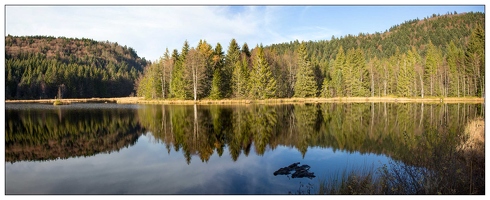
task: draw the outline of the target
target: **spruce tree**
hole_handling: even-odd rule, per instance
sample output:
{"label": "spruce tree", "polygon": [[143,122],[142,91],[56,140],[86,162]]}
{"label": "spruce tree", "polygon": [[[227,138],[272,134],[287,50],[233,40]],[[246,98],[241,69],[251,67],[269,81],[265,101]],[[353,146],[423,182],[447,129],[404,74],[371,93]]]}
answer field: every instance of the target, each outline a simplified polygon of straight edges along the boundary
{"label": "spruce tree", "polygon": [[306,46],[304,42],[302,42],[298,50],[298,69],[296,75],[296,81],[294,90],[295,90],[294,97],[315,97],[317,93],[317,85],[313,68],[307,54],[306,50]]}
{"label": "spruce tree", "polygon": [[185,62],[187,54],[189,50],[189,45],[187,41],[187,39],[184,43],[181,54],[179,56],[174,66],[174,68],[172,72],[172,79],[171,88],[172,94],[174,98],[183,99],[190,98],[191,94],[189,90],[187,89],[191,88],[188,86],[189,82],[184,78],[185,72]]}
{"label": "spruce tree", "polygon": [[210,98],[215,99],[219,99],[223,98],[222,85],[222,75],[223,67],[224,55],[222,49],[221,43],[217,43],[214,50],[213,55],[212,61],[213,71],[213,77],[212,81],[210,94]]}
{"label": "spruce tree", "polygon": [[453,41],[451,41],[448,47],[447,62],[447,64],[449,68],[449,96],[455,96],[460,97],[460,70],[462,62],[461,55],[462,55],[462,51],[457,47]]}
{"label": "spruce tree", "polygon": [[350,65],[352,68],[352,96],[356,96],[365,97],[369,95],[370,81],[369,72],[367,69],[366,62],[364,57],[363,52],[360,48],[357,48],[353,53],[352,59],[350,63]]}
{"label": "spruce tree", "polygon": [[213,75],[212,83],[209,98],[214,99],[221,99],[222,97],[220,85],[221,81],[221,74],[220,70],[216,69],[215,68]]}
{"label": "spruce tree", "polygon": [[477,26],[471,33],[467,48],[465,54],[465,64],[467,68],[467,72],[472,79],[473,85],[473,89],[472,95],[484,97],[484,89],[485,83],[484,79],[485,75],[485,35],[484,30],[481,25],[477,25]]}
{"label": "spruce tree", "polygon": [[434,46],[432,42],[429,41],[428,47],[425,60],[425,76],[428,83],[429,92],[431,96],[437,96],[440,94],[438,90],[436,90],[436,81],[438,70],[442,61],[442,56],[439,50],[436,46]]}
{"label": "spruce tree", "polygon": [[413,79],[411,75],[412,75],[409,69],[411,67],[405,54],[402,54],[401,58],[400,59],[400,63],[398,75],[397,79],[398,81],[396,87],[396,91],[398,96],[404,97],[408,97],[411,96],[411,88],[412,90],[411,80]]}
{"label": "spruce tree", "polygon": [[345,67],[346,63],[345,53],[342,46],[340,46],[337,54],[336,57],[334,64],[333,72],[331,76],[332,78],[332,86],[334,90],[333,95],[334,96],[343,96],[343,88],[344,84],[343,69]]}
{"label": "spruce tree", "polygon": [[197,48],[202,56],[204,57],[204,61],[205,69],[204,79],[202,84],[203,96],[209,96],[210,91],[211,89],[213,73],[214,73],[213,65],[213,61],[212,60],[214,51],[213,50],[210,44],[208,44],[205,40],[199,42],[199,44]]}
{"label": "spruce tree", "polygon": [[322,84],[321,97],[328,98],[328,97],[332,97],[331,86],[331,82],[330,77],[325,77]]}
{"label": "spruce tree", "polygon": [[257,52],[255,57],[252,71],[250,76],[249,87],[249,96],[256,99],[265,99],[270,98],[275,96],[276,90],[276,81],[273,76],[269,65],[264,56],[263,47],[256,46]]}
{"label": "spruce tree", "polygon": [[251,56],[251,54],[247,43],[245,43],[242,45],[241,52],[244,53],[249,59]]}
{"label": "spruce tree", "polygon": [[245,97],[247,93],[248,78],[248,62],[247,58],[245,54],[243,54],[242,59],[242,60],[237,62],[234,69],[232,78],[232,82],[233,96],[237,98],[241,98]]}
{"label": "spruce tree", "polygon": [[237,64],[239,63],[240,59],[241,51],[240,53],[240,48],[235,39],[232,39],[229,44],[226,56],[225,55],[224,66],[222,72],[222,89],[223,95],[226,99],[226,97],[230,97],[233,92],[232,89],[232,81],[233,71]]}

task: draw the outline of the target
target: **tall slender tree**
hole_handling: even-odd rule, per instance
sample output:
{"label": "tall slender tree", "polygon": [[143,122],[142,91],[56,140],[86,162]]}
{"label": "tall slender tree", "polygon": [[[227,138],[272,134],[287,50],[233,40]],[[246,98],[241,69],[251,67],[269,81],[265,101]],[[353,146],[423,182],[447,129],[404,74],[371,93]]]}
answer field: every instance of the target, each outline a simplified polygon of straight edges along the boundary
{"label": "tall slender tree", "polygon": [[333,95],[334,96],[343,96],[344,77],[342,76],[344,75],[343,70],[345,68],[346,62],[345,53],[342,46],[340,46],[338,50],[334,64],[334,67],[333,72],[331,76],[332,78],[332,86],[334,90]]}
{"label": "tall slender tree", "polygon": [[352,76],[353,74],[352,81],[352,95],[355,96],[368,96],[369,94],[369,89],[370,81],[369,72],[367,69],[366,63],[363,52],[360,48],[358,48],[353,52],[352,59],[350,62],[350,67],[352,67]]}
{"label": "tall slender tree", "polygon": [[317,93],[317,84],[315,79],[315,75],[313,69],[313,67],[308,57],[306,50],[306,46],[305,42],[302,42],[298,50],[298,69],[296,75],[295,91],[294,96],[297,97],[315,97]]}
{"label": "tall slender tree", "polygon": [[229,44],[227,52],[225,57],[224,64],[222,72],[222,91],[225,98],[231,96],[233,92],[232,89],[232,82],[233,70],[235,69],[236,65],[239,65],[241,52],[238,44],[235,39],[232,39]]}
{"label": "tall slender tree", "polygon": [[262,46],[257,46],[256,48],[257,52],[253,62],[253,67],[252,71],[250,75],[249,88],[249,93],[250,97],[258,99],[265,99],[270,98],[275,96],[276,90],[276,79],[272,76],[272,72],[269,65],[264,56],[264,51]]}
{"label": "tall slender tree", "polygon": [[484,70],[485,62],[485,34],[484,30],[481,25],[477,25],[471,33],[467,48],[465,54],[465,64],[467,68],[467,72],[471,75],[473,86],[471,94],[474,95],[484,97],[484,89],[485,83],[484,79],[485,75],[485,68]]}
{"label": "tall slender tree", "polygon": [[413,80],[412,74],[410,69],[411,65],[408,60],[406,55],[402,54],[400,58],[400,62],[399,71],[397,75],[398,76],[397,80],[396,91],[398,96],[407,97],[411,96],[412,94],[412,87],[411,80]]}
{"label": "tall slender tree", "polygon": [[207,77],[206,78],[205,57],[199,51],[193,48],[191,48],[188,53],[187,55],[185,64],[186,68],[186,77],[185,75],[186,81],[190,79],[192,94],[193,92],[193,98],[195,102],[199,99],[197,98],[202,98],[204,93],[203,86],[204,81]]}
{"label": "tall slender tree", "polygon": [[163,99],[168,98],[168,94],[171,77],[171,74],[174,62],[169,52],[168,48],[166,48],[166,50],[163,56],[160,60],[161,72],[161,83],[162,97]]}
{"label": "tall slender tree", "polygon": [[460,97],[460,89],[461,81],[460,76],[463,74],[460,74],[460,68],[462,68],[463,60],[463,55],[462,50],[457,47],[454,42],[455,41],[450,41],[448,48],[447,59],[447,64],[449,68],[449,90],[448,95],[451,96],[455,96]]}
{"label": "tall slender tree", "polygon": [[185,61],[187,54],[189,50],[189,45],[187,41],[187,39],[184,43],[181,53],[176,60],[172,74],[171,91],[172,95],[174,98],[183,99],[190,97],[190,92],[185,89],[189,88],[188,84],[189,84],[187,80],[184,78],[185,70]]}
{"label": "tall slender tree", "polygon": [[223,98],[222,89],[222,71],[224,58],[224,54],[222,50],[222,47],[220,43],[217,43],[214,50],[212,62],[213,64],[213,71],[214,69],[210,94],[210,98],[215,99],[219,99]]}
{"label": "tall slender tree", "polygon": [[247,93],[247,89],[249,76],[248,69],[248,59],[245,54],[241,54],[243,55],[241,61],[237,62],[234,69],[232,78],[232,82],[233,96],[236,98],[242,98],[246,97]]}
{"label": "tall slender tree", "polygon": [[202,83],[202,91],[203,89],[202,95],[205,96],[209,96],[211,88],[212,83],[212,79],[214,71],[213,62],[213,54],[214,52],[211,45],[206,42],[206,40],[201,40],[199,43],[197,48],[199,52],[203,57],[204,61],[204,69],[205,67],[204,76],[205,78]]}

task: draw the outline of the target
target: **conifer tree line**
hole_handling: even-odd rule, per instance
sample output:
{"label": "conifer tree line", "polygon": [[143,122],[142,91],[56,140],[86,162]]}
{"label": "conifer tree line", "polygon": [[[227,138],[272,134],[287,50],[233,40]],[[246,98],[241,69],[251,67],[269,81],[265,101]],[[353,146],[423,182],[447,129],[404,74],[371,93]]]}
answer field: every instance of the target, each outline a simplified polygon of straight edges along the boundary
{"label": "conifer tree line", "polygon": [[455,12],[444,15],[433,15],[422,20],[416,19],[394,26],[382,33],[351,35],[317,41],[294,41],[266,46],[258,45],[250,49],[247,43],[240,44],[232,38],[226,50],[218,43],[214,46],[202,39],[195,47],[185,41],[182,49],[166,50],[158,60],[151,62],[139,57],[133,48],[110,42],[99,42],[84,38],[80,39],[40,36],[5,36],[5,99],[74,98],[141,96],[148,98],[197,100],[204,99],[255,99],[305,97],[378,97],[389,96],[412,97],[465,97],[469,96],[484,97],[485,91],[484,13],[465,13],[459,14]]}
{"label": "conifer tree line", "polygon": [[5,99],[87,98],[98,97],[125,97],[135,93],[134,82],[147,64],[147,60],[138,57],[134,49],[111,42],[99,42],[89,39],[78,39],[61,37],[33,36],[15,36],[7,35],[5,39]]}
{"label": "conifer tree line", "polygon": [[343,38],[333,38],[328,41],[293,42],[266,46],[258,45],[250,50],[246,42],[241,47],[235,39],[231,39],[226,53],[219,42],[213,47],[203,39],[195,47],[191,47],[186,40],[181,51],[174,49],[171,54],[168,48],[161,58],[147,67],[136,83],[137,95],[147,98],[180,99],[198,100],[203,99],[256,99],[306,97],[415,97],[484,97],[485,82],[484,39],[484,13],[468,13],[462,14],[450,13],[442,16],[438,15],[422,20],[412,20],[391,28],[389,32],[368,35],[350,36]]}

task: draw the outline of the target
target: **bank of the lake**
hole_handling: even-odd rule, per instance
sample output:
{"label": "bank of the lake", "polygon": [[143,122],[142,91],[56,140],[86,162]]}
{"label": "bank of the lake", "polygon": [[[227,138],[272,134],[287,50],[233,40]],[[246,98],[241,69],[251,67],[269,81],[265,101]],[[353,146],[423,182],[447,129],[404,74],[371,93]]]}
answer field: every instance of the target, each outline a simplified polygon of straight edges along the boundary
{"label": "bank of the lake", "polygon": [[[212,104],[224,105],[241,104],[280,104],[313,103],[354,103],[377,102],[404,103],[451,103],[484,103],[485,99],[477,97],[448,97],[444,98],[438,97],[414,98],[400,97],[346,97],[324,98],[291,98],[269,99],[260,100],[242,99],[225,99],[217,100],[205,99],[196,101],[192,100],[164,99],[146,99],[142,97],[121,97],[117,98],[88,98],[66,99],[61,99],[60,101],[67,104],[72,103],[107,103],[130,104],[157,104],[180,105],[199,104],[203,105]],[[53,104],[57,99],[40,99],[38,100],[6,100],[5,103],[46,103]]]}

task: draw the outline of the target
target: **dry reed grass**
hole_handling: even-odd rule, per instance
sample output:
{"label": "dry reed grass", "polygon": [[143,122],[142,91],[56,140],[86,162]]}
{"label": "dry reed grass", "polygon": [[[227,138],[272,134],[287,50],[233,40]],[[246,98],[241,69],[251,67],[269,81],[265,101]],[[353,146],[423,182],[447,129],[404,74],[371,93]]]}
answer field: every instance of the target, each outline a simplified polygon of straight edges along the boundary
{"label": "dry reed grass", "polygon": [[[417,103],[464,103],[480,103],[484,102],[484,98],[471,97],[459,98],[455,97],[447,98],[432,97],[422,98],[410,98],[388,97],[344,97],[322,98],[289,98],[267,99],[262,100],[242,99],[224,99],[218,100],[204,99],[196,101],[192,100],[166,99],[145,99],[141,97],[122,97],[118,98],[96,98],[74,99],[63,99],[64,102],[77,103],[103,103],[136,104],[158,104],[181,105],[203,104],[204,105],[216,104],[229,105],[258,104],[293,104],[316,103],[354,103],[377,102],[408,103],[412,102]],[[41,99],[39,100],[6,100],[5,103],[53,103],[56,99]]]}
{"label": "dry reed grass", "polygon": [[485,123],[482,117],[473,120],[468,123],[465,128],[464,134],[462,135],[463,139],[461,144],[458,146],[458,150],[460,150],[467,154],[472,151],[483,152],[484,152],[485,138]]}

